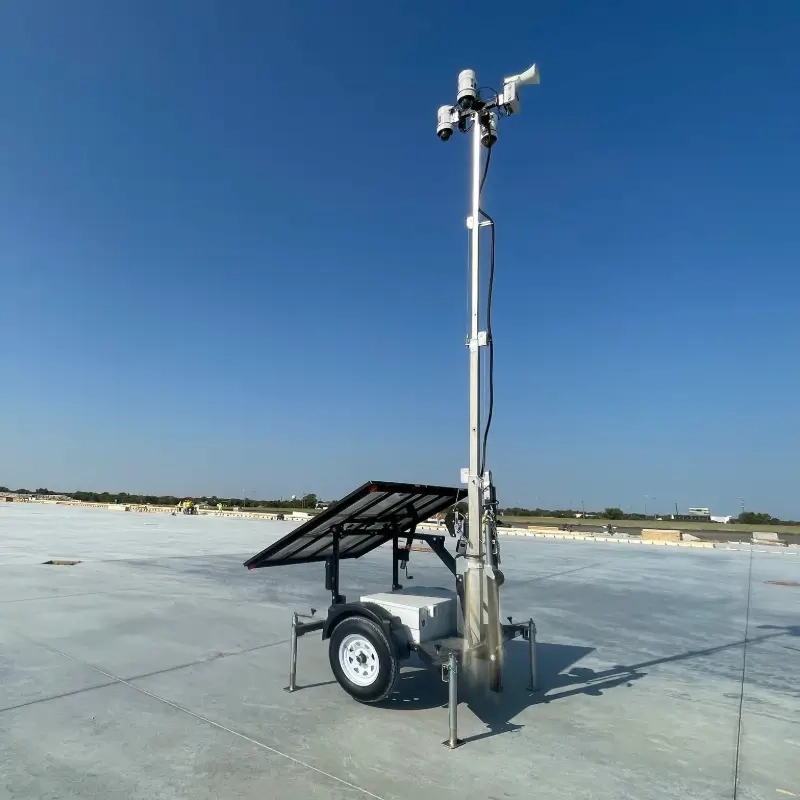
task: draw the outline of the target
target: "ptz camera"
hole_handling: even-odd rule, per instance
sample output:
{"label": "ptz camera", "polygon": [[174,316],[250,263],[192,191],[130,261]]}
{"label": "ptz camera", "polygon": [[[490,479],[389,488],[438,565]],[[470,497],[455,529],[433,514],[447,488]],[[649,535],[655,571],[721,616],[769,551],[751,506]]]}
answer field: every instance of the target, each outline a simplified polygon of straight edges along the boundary
{"label": "ptz camera", "polygon": [[450,106],[440,106],[438,113],[437,134],[442,141],[447,141],[452,135],[455,129],[455,124],[453,120],[454,109]]}
{"label": "ptz camera", "polygon": [[481,144],[488,149],[492,147],[497,140],[498,122],[498,116],[494,111],[482,116],[480,120],[481,130]]}
{"label": "ptz camera", "polygon": [[457,101],[458,105],[462,111],[466,111],[472,108],[478,98],[476,75],[475,71],[471,69],[467,69],[460,72],[458,78],[458,86]]}

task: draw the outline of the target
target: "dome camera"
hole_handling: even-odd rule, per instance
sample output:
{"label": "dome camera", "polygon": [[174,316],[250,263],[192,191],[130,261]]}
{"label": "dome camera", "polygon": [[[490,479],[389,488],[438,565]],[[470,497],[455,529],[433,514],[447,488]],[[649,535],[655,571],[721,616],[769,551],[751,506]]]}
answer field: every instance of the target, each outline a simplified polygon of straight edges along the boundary
{"label": "dome camera", "polygon": [[477,84],[475,71],[471,69],[467,69],[460,72],[458,78],[458,85],[457,102],[459,107],[462,111],[466,111],[472,108],[477,99]]}
{"label": "dome camera", "polygon": [[453,108],[449,106],[441,106],[438,111],[438,115],[437,134],[442,141],[447,141],[453,134],[455,127],[453,120]]}

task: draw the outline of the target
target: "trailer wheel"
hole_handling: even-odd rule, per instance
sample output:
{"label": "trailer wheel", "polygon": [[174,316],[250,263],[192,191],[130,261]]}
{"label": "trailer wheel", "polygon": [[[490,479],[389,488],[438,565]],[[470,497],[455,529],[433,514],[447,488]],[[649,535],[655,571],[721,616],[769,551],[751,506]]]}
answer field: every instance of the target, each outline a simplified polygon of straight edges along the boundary
{"label": "trailer wheel", "polygon": [[386,698],[393,690],[399,675],[399,664],[384,630],[373,621],[362,616],[345,617],[333,630],[329,645],[329,659],[333,673],[341,687],[356,700],[363,703],[377,703]]}

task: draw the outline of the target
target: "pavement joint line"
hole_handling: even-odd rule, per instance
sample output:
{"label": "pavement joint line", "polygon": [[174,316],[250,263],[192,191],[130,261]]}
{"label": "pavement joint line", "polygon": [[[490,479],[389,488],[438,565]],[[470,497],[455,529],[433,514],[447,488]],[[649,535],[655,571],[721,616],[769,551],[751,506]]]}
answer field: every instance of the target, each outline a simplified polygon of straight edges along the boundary
{"label": "pavement joint line", "polygon": [[33,639],[17,632],[20,636],[65,658],[88,668],[110,679],[111,683],[107,685],[121,684],[131,689],[210,725],[301,766],[313,771],[376,800],[386,800],[380,796],[347,780],[332,774],[233,729],[134,684],[129,680],[124,679],[47,644]]}
{"label": "pavement joint line", "polygon": [[55,695],[39,698],[14,705],[0,708],[0,714],[29,707],[35,705],[69,697],[79,694],[90,692],[99,689],[116,685],[116,681],[110,681],[94,686],[86,687]]}
{"label": "pavement joint line", "polygon": [[[183,559],[235,558],[244,560],[250,556],[249,551],[218,553],[214,552],[185,555],[130,556],[130,555],[108,558],[86,559],[81,560],[81,569],[84,570],[98,564],[115,564],[133,562],[161,561]],[[34,560],[27,562],[11,563],[0,563],[0,568],[17,568],[43,565],[41,561]],[[40,558],[48,558],[49,556],[43,554]]]}
{"label": "pavement joint line", "polygon": [[141,590],[133,589],[119,589],[105,592],[88,592],[76,593],[58,594],[25,598],[18,598],[10,600],[0,600],[0,604],[11,604],[25,602],[31,602],[47,600],[56,600],[64,598],[70,598],[92,596],[102,596],[118,594],[128,592],[135,592]]}
{"label": "pavement joint line", "polygon": [[[128,556],[111,558],[81,559],[80,569],[85,570],[99,564],[122,564],[132,562],[142,562],[172,559],[189,559],[227,557],[247,558],[249,554],[243,553],[210,553],[185,556],[181,555],[137,556]],[[27,568],[35,566],[43,566],[43,562],[39,560],[30,560],[32,561],[8,562],[0,563],[0,568],[12,569]],[[41,555],[37,558],[48,558],[48,555]]]}
{"label": "pavement joint line", "polygon": [[[115,678],[114,681],[45,697],[40,698],[11,706],[0,708],[0,714],[6,712],[79,694],[115,685],[116,681],[134,681],[157,676],[187,668],[204,664],[230,657],[247,654],[280,645],[289,643],[288,638],[278,641],[245,649],[218,654],[213,656],[147,673],[131,676],[125,679]],[[71,657],[46,644],[33,639],[14,629],[16,634],[39,646],[65,656]],[[85,664],[90,668],[95,669],[91,664]]]}
{"label": "pavement joint line", "polygon": [[[648,540],[628,538],[612,539],[607,538],[548,534],[536,532],[520,533],[509,533],[498,531],[500,535],[520,536],[541,539],[554,539],[570,541],[581,541],[597,543],[608,542],[655,546],[667,546],[688,548],[744,552],[749,552],[752,546],[746,542],[727,543],[723,542],[672,542],[653,540]],[[753,549],[754,553],[768,553],[780,555],[800,555],[800,551],[780,547],[772,549]]]}
{"label": "pavement joint line", "polygon": [[[137,588],[128,588],[102,592],[94,592],[44,596],[29,598],[20,598],[12,600],[0,600],[0,605],[24,602],[29,602],[98,595],[105,596],[128,593],[135,593],[143,595],[161,597],[199,597],[210,598],[222,602],[242,603],[239,599],[214,594],[197,592],[153,592]],[[285,610],[285,606],[264,600],[256,600],[251,602],[257,605],[276,609]]]}

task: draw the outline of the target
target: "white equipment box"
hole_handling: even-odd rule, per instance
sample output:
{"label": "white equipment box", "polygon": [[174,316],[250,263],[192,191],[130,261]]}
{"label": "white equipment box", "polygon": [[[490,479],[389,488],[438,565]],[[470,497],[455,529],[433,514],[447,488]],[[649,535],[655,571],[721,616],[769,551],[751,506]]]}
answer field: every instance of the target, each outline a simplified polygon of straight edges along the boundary
{"label": "white equipment box", "polygon": [[365,595],[360,598],[361,603],[374,603],[384,608],[394,616],[398,617],[405,628],[410,640],[416,644],[434,639],[455,635],[457,631],[457,604],[455,591],[440,588],[414,587],[414,589],[388,593],[380,593]]}

